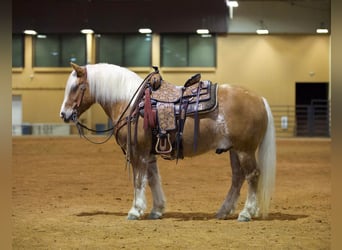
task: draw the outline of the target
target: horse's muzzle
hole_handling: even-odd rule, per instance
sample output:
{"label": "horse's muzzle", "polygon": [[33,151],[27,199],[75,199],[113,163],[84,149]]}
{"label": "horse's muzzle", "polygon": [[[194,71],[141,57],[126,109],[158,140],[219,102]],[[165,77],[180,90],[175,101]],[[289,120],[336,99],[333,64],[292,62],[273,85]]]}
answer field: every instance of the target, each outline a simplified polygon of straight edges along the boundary
{"label": "horse's muzzle", "polygon": [[76,122],[77,120],[77,111],[74,110],[69,116],[66,112],[62,112],[61,111],[60,116],[63,120],[65,123],[69,123],[71,121]]}
{"label": "horse's muzzle", "polygon": [[66,124],[67,123],[71,120],[70,119],[69,117],[68,119],[65,112],[61,112],[60,115],[60,116]]}

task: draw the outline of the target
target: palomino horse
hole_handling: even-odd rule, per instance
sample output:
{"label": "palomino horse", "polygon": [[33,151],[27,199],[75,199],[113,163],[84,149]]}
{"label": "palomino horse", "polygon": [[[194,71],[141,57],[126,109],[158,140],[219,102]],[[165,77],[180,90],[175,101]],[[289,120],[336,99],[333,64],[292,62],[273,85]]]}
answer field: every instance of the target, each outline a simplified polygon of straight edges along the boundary
{"label": "palomino horse", "polygon": [[[185,124],[183,134],[183,148],[185,157],[192,157],[213,150],[217,153],[229,152],[232,171],[232,181],[230,189],[223,203],[216,216],[219,219],[225,219],[233,213],[240,194],[240,190],[245,179],[248,184],[247,198],[243,209],[238,216],[238,221],[248,221],[257,216],[264,218],[268,215],[269,206],[275,182],[276,162],[275,134],[272,114],[266,99],[258,96],[245,89],[225,84],[218,84],[217,97],[218,104],[215,110],[199,116],[200,126],[196,151],[193,150],[194,136],[194,117],[189,117]],[[72,64],[73,70],[68,79],[63,103],[61,107],[60,116],[65,122],[74,121],[94,103],[99,103],[113,123],[118,143],[123,150],[127,152],[127,140],[130,129],[121,129],[127,127],[129,119],[121,114],[130,108],[136,92],[143,80],[136,74],[125,68],[108,64],[98,64],[82,66]],[[140,219],[144,213],[146,208],[145,188],[147,183],[151,189],[153,200],[153,206],[149,215],[150,219],[161,219],[165,209],[166,201],[162,187],[158,170],[156,154],[151,152],[152,134],[151,130],[144,130],[142,117],[138,116],[139,126],[130,128],[137,131],[136,143],[131,144],[130,163],[133,171],[134,187],[134,194],[133,205],[128,214],[128,219]]]}

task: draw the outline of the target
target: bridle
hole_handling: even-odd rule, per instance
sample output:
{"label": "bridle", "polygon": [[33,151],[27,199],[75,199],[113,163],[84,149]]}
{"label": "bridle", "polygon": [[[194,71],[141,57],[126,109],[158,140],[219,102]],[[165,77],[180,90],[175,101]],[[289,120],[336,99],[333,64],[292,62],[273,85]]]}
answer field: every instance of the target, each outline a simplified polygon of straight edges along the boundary
{"label": "bridle", "polygon": [[[84,138],[90,142],[94,144],[102,144],[108,141],[114,133],[115,128],[116,126],[115,125],[107,129],[103,130],[99,130],[90,128],[83,124],[78,120],[78,109],[81,105],[84,97],[87,86],[87,72],[85,67],[84,74],[85,75],[82,75],[80,80],[79,87],[79,91],[82,91],[81,92],[77,97],[74,102],[72,106],[72,110],[73,110],[72,114],[71,119],[75,124],[78,130],[79,135]],[[103,133],[110,132],[104,140],[99,142],[92,140],[84,133],[83,129],[85,129],[91,132],[98,133]]]}
{"label": "bridle", "polygon": [[[126,167],[130,162],[131,135],[131,123],[138,119],[139,115],[137,111],[138,103],[141,99],[144,93],[144,91],[151,77],[156,73],[158,73],[156,67],[153,67],[156,71],[151,73],[144,79],[135,92],[119,118],[113,126],[107,129],[103,130],[96,130],[89,128],[78,120],[77,109],[81,106],[84,96],[86,90],[87,74],[86,68],[82,77],[82,81],[80,84],[80,89],[81,93],[77,98],[72,106],[73,112],[71,119],[75,124],[78,129],[79,135],[94,144],[101,144],[106,143],[115,133],[115,138],[117,143],[121,148],[123,152],[126,156]],[[83,129],[93,132],[97,133],[101,133],[110,132],[106,138],[102,142],[97,142],[92,140],[84,134]],[[127,125],[127,132],[128,130],[127,140],[126,144],[122,145],[119,141],[119,131]],[[127,116],[125,116],[132,103],[135,98],[135,101],[132,106],[132,108]],[[133,140],[136,141],[136,132]],[[135,132],[136,131],[137,127],[135,128]],[[137,121],[135,125],[137,126]],[[125,146],[127,147],[125,150]]]}

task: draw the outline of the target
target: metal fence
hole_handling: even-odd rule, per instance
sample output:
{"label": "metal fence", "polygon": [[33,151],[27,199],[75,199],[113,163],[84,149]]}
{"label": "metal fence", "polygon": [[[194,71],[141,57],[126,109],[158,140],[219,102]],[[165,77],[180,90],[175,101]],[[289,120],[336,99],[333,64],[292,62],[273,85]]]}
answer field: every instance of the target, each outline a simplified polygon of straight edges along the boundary
{"label": "metal fence", "polygon": [[308,105],[276,105],[271,107],[273,113],[277,137],[330,137],[330,128],[331,124],[330,111],[330,103],[325,100],[314,100]]}
{"label": "metal fence", "polygon": [[14,136],[29,135],[48,136],[47,135],[57,136],[61,136],[70,135],[71,133],[71,124],[47,123],[35,123],[33,124],[27,123],[23,124],[12,124],[12,135]]}

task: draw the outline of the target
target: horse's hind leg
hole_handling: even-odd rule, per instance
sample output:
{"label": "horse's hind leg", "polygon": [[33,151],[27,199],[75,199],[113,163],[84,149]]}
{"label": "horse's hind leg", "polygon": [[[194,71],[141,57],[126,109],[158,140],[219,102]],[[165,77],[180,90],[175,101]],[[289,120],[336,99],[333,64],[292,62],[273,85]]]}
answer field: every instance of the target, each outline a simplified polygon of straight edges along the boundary
{"label": "horse's hind leg", "polygon": [[226,219],[228,215],[233,213],[238,199],[240,195],[240,190],[245,179],[244,173],[240,165],[240,163],[238,155],[234,150],[230,150],[230,157],[232,172],[232,181],[230,189],[223,204],[222,205],[216,216],[219,219]]}
{"label": "horse's hind leg", "polygon": [[151,189],[153,200],[153,207],[149,215],[149,219],[159,219],[162,217],[165,207],[165,198],[161,183],[158,169],[156,159],[154,159],[149,163],[148,172],[148,182]]}
{"label": "horse's hind leg", "polygon": [[239,158],[241,166],[245,174],[245,178],[246,178],[248,184],[248,188],[247,197],[244,208],[243,209],[240,213],[238,217],[239,222],[240,221],[250,221],[252,217],[256,216],[258,215],[257,192],[257,188],[259,176],[259,170],[257,169],[257,165],[254,152],[252,153],[248,153],[240,152],[239,154]]}

